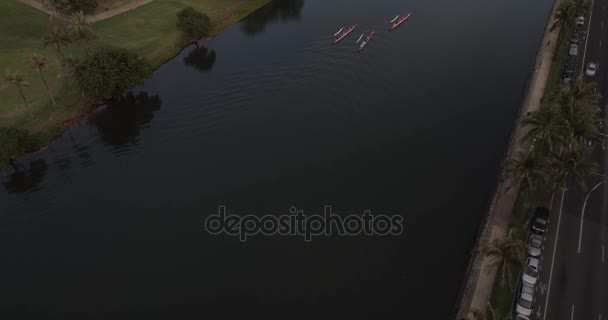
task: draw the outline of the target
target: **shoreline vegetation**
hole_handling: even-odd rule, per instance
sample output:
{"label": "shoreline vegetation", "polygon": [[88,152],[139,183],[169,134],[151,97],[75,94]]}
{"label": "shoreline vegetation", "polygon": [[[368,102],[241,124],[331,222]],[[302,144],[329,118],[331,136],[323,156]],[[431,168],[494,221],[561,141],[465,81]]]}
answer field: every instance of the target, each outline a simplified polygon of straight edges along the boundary
{"label": "shoreline vegetation", "polygon": [[[208,0],[203,2],[194,0],[155,0],[106,19],[85,25],[82,29],[74,28],[79,37],[71,41],[48,39],[59,24],[70,28],[69,23],[15,0],[0,0],[0,36],[3,46],[0,50],[0,68],[5,80],[0,85],[0,128],[14,128],[21,132],[5,131],[13,133],[23,142],[23,132],[28,135],[28,146],[9,150],[14,144],[0,142],[0,166],[0,170],[7,167],[12,159],[20,155],[43,147],[59,137],[70,123],[103,104],[107,99],[92,99],[86,97],[69,65],[69,61],[82,61],[93,52],[103,48],[125,49],[145,59],[153,71],[157,69],[199,38],[180,32],[176,26],[178,22],[177,12],[189,7],[209,17],[210,27],[206,36],[213,36],[271,2],[271,0]],[[104,9],[118,9],[122,6],[127,6],[136,0],[99,0],[98,6],[90,13],[98,14]],[[6,136],[0,140],[9,140]]]}
{"label": "shoreline vegetation", "polygon": [[591,13],[591,4],[589,0],[556,0],[544,34],[531,82],[523,106],[524,115],[519,119],[513,134],[514,142],[509,151],[509,155],[503,166],[502,177],[496,196],[496,206],[490,209],[488,220],[476,245],[476,266],[465,281],[475,291],[464,291],[457,319],[512,319],[517,298],[516,289],[523,271],[527,271],[526,258],[526,242],[530,233],[530,224],[537,208],[550,208],[553,196],[568,185],[587,189],[586,180],[588,176],[600,176],[599,165],[591,157],[592,152],[603,146],[606,141],[601,131],[604,126],[599,103],[602,97],[595,93],[596,83],[589,81],[581,76],[564,84],[561,77],[572,34],[577,28],[576,18],[583,16],[588,20]]}

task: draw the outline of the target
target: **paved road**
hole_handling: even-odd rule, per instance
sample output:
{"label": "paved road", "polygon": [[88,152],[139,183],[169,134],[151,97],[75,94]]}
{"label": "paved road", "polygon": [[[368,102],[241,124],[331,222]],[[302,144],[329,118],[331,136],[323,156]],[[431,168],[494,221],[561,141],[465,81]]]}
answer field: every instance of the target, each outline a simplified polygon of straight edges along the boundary
{"label": "paved road", "polygon": [[[600,177],[592,177],[588,179],[588,190],[584,190],[572,183],[567,189],[556,194],[552,212],[551,224],[545,244],[543,255],[540,284],[537,288],[535,310],[536,319],[566,320],[579,319],[608,319],[608,187]],[[594,0],[587,42],[587,47],[581,67],[592,61],[600,62],[600,70],[593,80],[599,83],[598,90],[604,97],[608,96],[608,27],[608,0]],[[605,150],[599,150],[592,155],[599,164],[601,172],[608,172],[608,158]],[[602,105],[608,104],[608,99],[603,99]]]}
{"label": "paved road", "polygon": [[[149,3],[154,0],[135,0],[131,2],[117,8],[116,8],[90,16],[87,16],[88,21],[92,23],[104,20],[117,15],[122,14],[129,11]],[[33,0],[18,0],[21,2],[40,11],[44,12],[49,15],[51,15],[62,20],[66,21],[70,21],[70,16],[59,15],[46,9],[39,1]]]}

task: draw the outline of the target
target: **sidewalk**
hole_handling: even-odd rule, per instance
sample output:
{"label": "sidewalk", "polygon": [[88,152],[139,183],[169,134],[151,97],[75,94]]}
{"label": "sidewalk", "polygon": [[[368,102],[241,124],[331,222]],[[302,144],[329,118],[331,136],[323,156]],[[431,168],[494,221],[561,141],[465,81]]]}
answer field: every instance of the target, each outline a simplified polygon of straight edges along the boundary
{"label": "sidewalk", "polygon": [[[457,320],[467,315],[469,311],[476,309],[484,314],[493,289],[496,271],[486,272],[484,268],[487,262],[480,252],[481,247],[484,242],[496,239],[502,239],[506,236],[513,210],[519,191],[518,187],[507,189],[511,181],[507,180],[499,184],[488,213],[483,230],[476,244],[475,253],[471,263],[459,307]],[[521,141],[526,131],[521,122],[529,112],[538,110],[543,96],[557,43],[559,27],[552,31],[549,30],[554,21],[554,17],[561,0],[555,0],[536,59],[534,70],[530,78],[528,86],[509,146],[507,156],[507,160],[518,152],[527,150],[528,145]]]}
{"label": "sidewalk", "polygon": [[[154,0],[136,0],[131,2],[120,7],[90,16],[87,16],[88,21],[92,23],[104,20],[137,8],[153,1]],[[54,17],[64,21],[70,21],[70,16],[60,15],[45,8],[39,1],[33,0],[17,0],[20,2]]]}

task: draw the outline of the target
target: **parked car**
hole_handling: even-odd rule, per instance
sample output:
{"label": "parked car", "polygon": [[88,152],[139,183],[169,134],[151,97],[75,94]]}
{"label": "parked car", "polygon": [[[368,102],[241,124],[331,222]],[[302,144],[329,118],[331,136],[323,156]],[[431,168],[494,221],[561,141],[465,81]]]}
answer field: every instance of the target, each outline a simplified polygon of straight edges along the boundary
{"label": "parked car", "polygon": [[561,84],[564,85],[568,84],[571,80],[572,82],[572,78],[565,76],[567,77],[563,77],[561,81]]}
{"label": "parked car", "polygon": [[522,277],[522,281],[533,286],[534,285],[535,285],[538,279],[538,270],[540,262],[539,259],[532,257],[528,257],[527,260],[526,267],[523,273]]}
{"label": "parked car", "polygon": [[578,28],[583,28],[585,23],[585,19],[584,16],[579,16],[577,19],[576,23]]}
{"label": "parked car", "polygon": [[590,77],[594,77],[596,73],[599,68],[599,63],[592,62],[588,64],[585,72],[586,76]]}
{"label": "parked car", "polygon": [[575,67],[576,65],[576,58],[573,56],[568,56],[573,58],[575,59],[567,59],[565,63],[565,66],[570,66]]}
{"label": "parked car", "polygon": [[541,255],[542,245],[542,236],[537,234],[532,234],[529,239],[528,246],[528,254],[533,257],[537,257]]}
{"label": "parked car", "polygon": [[528,317],[532,314],[533,304],[534,286],[531,286],[525,283],[522,283],[522,287],[520,293],[519,299],[516,308],[516,312],[524,316]]}
{"label": "parked car", "polygon": [[513,319],[516,320],[530,320],[530,318],[521,314],[517,314],[515,318]]}
{"label": "parked car", "polygon": [[578,54],[578,46],[574,44],[571,44],[569,51],[569,55],[572,56],[577,56]]}
{"label": "parked car", "polygon": [[581,37],[579,33],[578,32],[574,32],[572,35],[571,39],[571,43],[578,44],[580,40]]}
{"label": "parked car", "polygon": [[575,69],[572,67],[566,67],[564,70],[564,74],[563,72],[564,77],[568,77],[571,78],[573,77],[575,73]]}
{"label": "parked car", "polygon": [[534,218],[532,224],[532,231],[536,233],[541,234],[545,233],[547,228],[549,216],[549,209],[548,209],[544,207],[539,207],[535,209]]}

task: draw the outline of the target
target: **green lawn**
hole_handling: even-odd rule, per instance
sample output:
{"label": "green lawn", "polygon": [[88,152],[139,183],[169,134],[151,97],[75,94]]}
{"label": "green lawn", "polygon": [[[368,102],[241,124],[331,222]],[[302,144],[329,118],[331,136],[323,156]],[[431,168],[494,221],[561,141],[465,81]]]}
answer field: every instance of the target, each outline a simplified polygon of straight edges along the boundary
{"label": "green lawn", "polygon": [[[0,72],[15,70],[22,72],[30,86],[23,89],[36,119],[31,120],[16,87],[4,82],[0,84],[0,126],[14,126],[27,129],[40,135],[40,143],[46,143],[60,132],[58,128],[68,119],[80,113],[86,105],[72,77],[61,69],[59,54],[51,47],[43,48],[43,37],[47,33],[50,21],[47,15],[14,0],[0,0]],[[93,26],[99,38],[92,46],[110,46],[127,48],[147,58],[156,68],[178,53],[185,42],[176,29],[176,12],[189,5],[208,15],[212,22],[212,34],[219,32],[270,1],[270,0],[157,0],[136,9],[96,23]],[[50,62],[44,74],[58,105],[52,105],[37,71],[29,66],[28,59],[34,52],[47,56]],[[63,51],[76,57],[82,57],[84,53],[83,47],[72,45]],[[106,0],[111,7],[129,2],[131,0]]]}
{"label": "green lawn", "polygon": [[568,51],[570,46],[571,31],[565,35],[559,46],[558,53],[558,57],[557,61],[552,64],[548,78],[545,88],[544,96],[548,96],[559,88],[561,80],[561,76],[565,61],[568,55]]}

